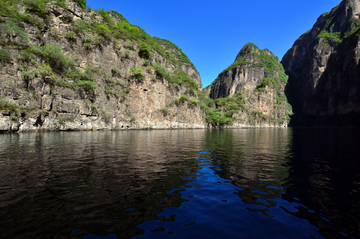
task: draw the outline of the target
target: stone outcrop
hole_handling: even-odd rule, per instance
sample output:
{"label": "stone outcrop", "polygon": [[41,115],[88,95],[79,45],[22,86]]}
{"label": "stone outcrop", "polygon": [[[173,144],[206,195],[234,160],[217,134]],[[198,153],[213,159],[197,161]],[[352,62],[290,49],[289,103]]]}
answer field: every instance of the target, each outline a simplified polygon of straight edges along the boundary
{"label": "stone outcrop", "polygon": [[[135,37],[151,38],[141,29],[130,24],[117,12],[86,11],[73,1],[66,1],[64,6],[50,1],[41,11],[34,6],[18,4],[19,13],[28,16],[32,22],[15,22],[11,15],[1,17],[0,22],[1,41],[0,60],[0,132],[17,132],[47,130],[77,130],[132,129],[206,128],[200,107],[177,101],[181,95],[191,94],[190,88],[194,90],[193,78],[201,88],[200,74],[188,63],[178,64],[173,53],[162,53],[160,45],[149,45],[137,41]],[[172,82],[173,77],[180,74],[184,82]],[[181,75],[182,69],[188,76]]]}
{"label": "stone outcrop", "polygon": [[281,61],[289,78],[288,84],[286,87],[286,94],[294,110],[293,125],[322,126],[360,126],[360,81],[359,74],[360,68],[359,64],[360,56],[360,27],[360,1],[356,0],[343,0],[340,4],[329,12],[321,15],[311,30],[305,33],[295,42],[293,46],[285,55]]}
{"label": "stone outcrop", "polygon": [[252,43],[247,43],[238,54],[233,64],[229,66],[226,70],[219,74],[218,78],[211,84],[208,90],[211,98],[216,99],[228,97],[238,97],[240,94],[243,99],[240,105],[241,110],[235,113],[233,117],[233,127],[251,127],[255,126],[268,127],[282,127],[286,126],[291,113],[291,109],[284,94],[284,89],[287,79],[282,66],[278,59],[269,49],[261,50]]}

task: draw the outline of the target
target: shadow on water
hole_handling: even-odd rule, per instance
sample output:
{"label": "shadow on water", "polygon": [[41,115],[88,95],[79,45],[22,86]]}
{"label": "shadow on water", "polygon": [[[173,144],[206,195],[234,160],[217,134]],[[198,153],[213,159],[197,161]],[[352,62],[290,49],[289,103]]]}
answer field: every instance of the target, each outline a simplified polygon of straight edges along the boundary
{"label": "shadow on water", "polygon": [[269,238],[328,238],[359,238],[360,205],[359,200],[360,178],[357,148],[359,144],[358,131],[327,129],[247,129],[243,130],[205,130],[86,132],[67,132],[0,135],[0,229],[0,238],[107,238],[195,238]]}
{"label": "shadow on water", "polygon": [[326,238],[360,238],[360,174],[359,170],[360,166],[359,150],[360,140],[359,135],[360,131],[356,129],[294,129],[291,148],[292,156],[288,162],[289,172],[289,178],[284,185],[287,189],[287,193],[282,198],[290,202],[296,202],[300,203],[306,207],[296,212],[287,212],[297,217],[306,219],[313,225],[319,228],[319,233]]}

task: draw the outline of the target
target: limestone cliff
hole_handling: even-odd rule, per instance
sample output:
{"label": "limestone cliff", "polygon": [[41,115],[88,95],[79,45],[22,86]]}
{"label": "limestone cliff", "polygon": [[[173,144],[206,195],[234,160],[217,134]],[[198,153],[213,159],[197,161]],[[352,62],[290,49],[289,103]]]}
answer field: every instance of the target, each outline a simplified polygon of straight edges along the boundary
{"label": "limestone cliff", "polygon": [[167,50],[140,27],[132,25],[120,14],[114,11],[96,10],[85,10],[74,1],[56,1],[50,2],[25,0],[23,1],[10,1],[0,6],[0,131],[69,130],[134,129],[167,128],[202,128],[206,126],[200,108],[197,104],[197,91],[201,85],[200,76],[189,60],[185,62],[179,60],[176,53]]}
{"label": "limestone cliff", "polygon": [[360,56],[360,0],[343,0],[340,4],[329,12],[321,15],[311,30],[305,33],[295,42],[293,46],[285,55],[282,60],[286,72],[289,76],[288,84],[286,87],[286,94],[294,109],[295,116],[292,120],[294,125],[324,126],[360,126],[360,81],[359,74],[360,68],[359,64]]}
{"label": "limestone cliff", "polygon": [[[288,115],[291,114],[291,109],[284,94],[284,88],[287,81],[287,77],[282,66],[277,57],[274,56],[272,52],[267,49],[261,50],[252,43],[247,43],[238,54],[233,64],[223,71],[210,86],[210,97],[216,100],[218,107],[222,108],[223,103],[221,103],[225,97],[236,98],[239,103],[239,110],[232,115],[233,126],[241,127],[244,126],[286,126],[289,118]],[[225,113],[229,111],[228,106],[222,109]]]}

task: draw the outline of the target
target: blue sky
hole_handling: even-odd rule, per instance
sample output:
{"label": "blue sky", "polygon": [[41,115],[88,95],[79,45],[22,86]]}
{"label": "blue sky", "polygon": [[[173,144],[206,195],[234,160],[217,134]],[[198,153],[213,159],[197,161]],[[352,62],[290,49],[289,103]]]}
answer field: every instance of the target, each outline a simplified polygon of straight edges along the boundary
{"label": "blue sky", "polygon": [[218,75],[222,71],[233,62],[237,54],[246,43],[252,42],[262,49],[267,48],[281,59],[286,52],[300,35],[310,29],[322,13],[328,12],[342,1],[338,0],[240,0],[121,0],[115,1],[105,0],[101,1],[87,0],[87,5],[95,9],[102,8],[106,10],[115,10],[122,14],[129,22],[142,28],[150,35],[169,40],[176,44],[190,59],[200,73],[204,87],[210,84]]}

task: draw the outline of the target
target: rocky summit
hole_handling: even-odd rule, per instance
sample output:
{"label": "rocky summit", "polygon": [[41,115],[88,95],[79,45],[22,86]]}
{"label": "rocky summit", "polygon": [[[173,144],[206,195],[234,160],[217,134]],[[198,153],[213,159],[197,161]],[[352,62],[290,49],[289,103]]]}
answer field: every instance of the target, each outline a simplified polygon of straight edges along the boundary
{"label": "rocky summit", "polygon": [[322,14],[318,19],[312,29],[305,33],[295,42],[293,46],[285,55],[281,61],[289,78],[288,84],[286,88],[286,94],[294,110],[293,125],[318,126],[360,126],[360,83],[359,76],[360,68],[359,64],[360,58],[360,0],[343,0],[340,4],[327,13]]}
{"label": "rocky summit", "polygon": [[268,49],[260,50],[255,44],[247,43],[238,54],[233,64],[223,71],[211,85],[209,89],[210,97],[218,102],[225,101],[222,99],[233,98],[241,98],[240,110],[234,114],[234,124],[247,126],[252,125],[255,120],[261,125],[276,126],[285,126],[288,124],[289,116],[291,113],[291,107],[287,102],[284,90],[288,78],[278,58]]}

